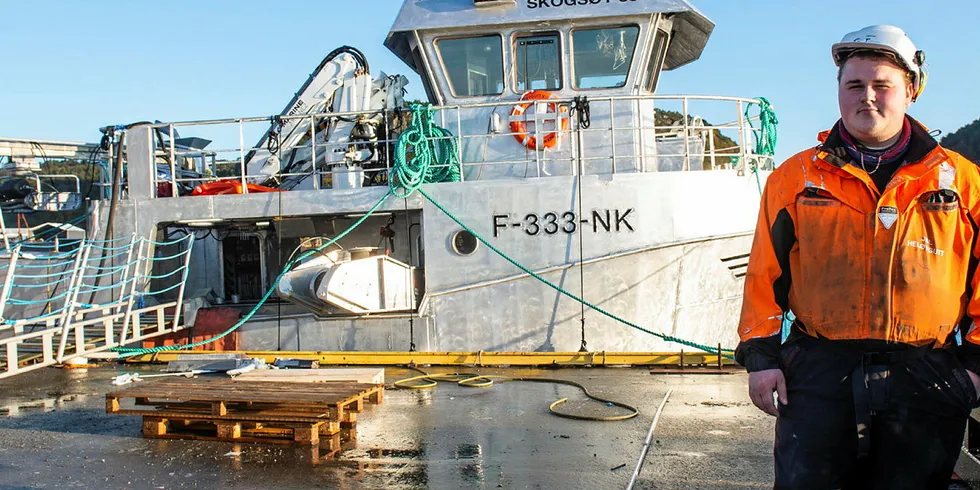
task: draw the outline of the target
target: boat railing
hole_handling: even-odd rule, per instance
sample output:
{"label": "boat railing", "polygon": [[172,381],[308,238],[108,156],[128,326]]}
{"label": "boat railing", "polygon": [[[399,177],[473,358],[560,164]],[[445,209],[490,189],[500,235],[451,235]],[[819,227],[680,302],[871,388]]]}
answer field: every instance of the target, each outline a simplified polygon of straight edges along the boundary
{"label": "boat railing", "polygon": [[77,175],[69,174],[34,174],[35,180],[34,178],[35,191],[39,194],[43,193],[41,186],[42,184],[41,179],[47,179],[52,181],[59,180],[67,180],[74,183],[73,188],[76,194],[81,194],[81,180]]}
{"label": "boat railing", "polygon": [[[557,99],[529,102],[536,108],[514,115],[515,101],[440,106],[434,107],[435,123],[451,132],[455,141],[461,181],[543,177],[553,175],[595,175],[644,172],[734,170],[743,173],[774,168],[773,156],[759,151],[763,140],[770,137],[761,125],[760,99],[734,97],[689,95],[671,96],[640,96],[590,97],[585,107],[582,100]],[[153,128],[170,138],[154,141],[152,183],[156,198],[187,194],[199,184],[220,181],[235,181],[239,193],[250,193],[249,185],[266,183],[285,191],[310,178],[313,189],[337,187],[330,178],[355,168],[341,156],[367,144],[363,141],[324,142],[324,136],[333,124],[363,120],[384,121],[387,131],[371,143],[380,157],[356,166],[356,172],[362,172],[368,185],[385,183],[391,169],[397,137],[410,121],[409,110],[379,111],[205,120],[152,124]],[[189,131],[224,143],[221,148],[207,150],[210,158],[200,158],[200,150],[182,150],[174,144],[178,130],[186,135]],[[262,136],[272,125],[297,118],[306,132],[289,140],[278,141]],[[547,150],[521,146],[522,134],[512,128],[515,121],[523,122],[538,142],[552,133],[557,144]],[[281,171],[275,174],[248,172],[252,162],[273,155],[280,159]],[[260,140],[266,143],[256,147],[245,142]]]}
{"label": "boat railing", "polygon": [[[0,266],[0,275],[4,280],[0,293],[0,378],[181,329],[181,311],[194,237],[189,235],[161,242],[130,235],[108,240],[82,240],[70,250],[26,253],[22,243],[13,248],[6,263]],[[33,243],[35,251],[42,245]]]}

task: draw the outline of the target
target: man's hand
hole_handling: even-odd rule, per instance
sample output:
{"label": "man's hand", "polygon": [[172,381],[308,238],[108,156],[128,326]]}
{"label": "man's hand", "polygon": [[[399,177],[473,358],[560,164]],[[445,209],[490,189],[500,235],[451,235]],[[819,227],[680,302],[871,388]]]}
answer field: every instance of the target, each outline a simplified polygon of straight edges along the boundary
{"label": "man's hand", "polygon": [[[966,371],[970,378],[973,384],[976,393],[980,396],[980,376],[972,371],[966,369]],[[750,386],[751,384],[751,377],[750,379]]]}
{"label": "man's hand", "polygon": [[[773,416],[778,416],[778,411],[773,399],[773,391],[777,393],[779,401],[782,405],[788,405],[785,378],[783,372],[779,369],[768,369],[749,373],[749,391],[750,397],[755,406],[766,413]],[[970,373],[974,383],[976,386],[980,381],[980,376]]]}

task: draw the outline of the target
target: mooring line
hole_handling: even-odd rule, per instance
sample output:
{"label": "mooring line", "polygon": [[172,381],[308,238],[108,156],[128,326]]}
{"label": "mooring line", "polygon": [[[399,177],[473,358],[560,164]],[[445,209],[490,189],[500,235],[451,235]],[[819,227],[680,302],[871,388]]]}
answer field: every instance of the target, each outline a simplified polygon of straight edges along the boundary
{"label": "mooring line", "polygon": [[634,470],[626,490],[632,490],[635,484],[646,458],[654,432],[660,416],[672,392],[672,388],[666,392],[666,393],[662,401],[655,414],[644,443],[642,448],[640,457]]}

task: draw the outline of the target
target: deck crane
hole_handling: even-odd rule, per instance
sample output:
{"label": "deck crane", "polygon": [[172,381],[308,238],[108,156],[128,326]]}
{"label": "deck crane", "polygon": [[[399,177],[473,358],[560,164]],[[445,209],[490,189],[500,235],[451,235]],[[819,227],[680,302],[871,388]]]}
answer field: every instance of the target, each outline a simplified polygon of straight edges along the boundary
{"label": "deck crane", "polygon": [[[366,57],[357,48],[342,46],[327,55],[262,136],[257,144],[245,157],[248,178],[251,182],[284,189],[318,188],[319,183],[309,176],[314,167],[313,156],[315,152],[317,174],[330,169],[334,175],[348,175],[347,184],[353,187],[360,186],[364,166],[383,158],[376,150],[379,126],[385,124],[382,111],[393,111],[404,106],[403,96],[407,78],[401,75],[388,76],[382,72],[378,79],[372,79]],[[329,115],[365,111],[378,111],[374,116],[357,118]],[[316,146],[310,144],[311,132]],[[319,117],[293,117],[306,115]]]}

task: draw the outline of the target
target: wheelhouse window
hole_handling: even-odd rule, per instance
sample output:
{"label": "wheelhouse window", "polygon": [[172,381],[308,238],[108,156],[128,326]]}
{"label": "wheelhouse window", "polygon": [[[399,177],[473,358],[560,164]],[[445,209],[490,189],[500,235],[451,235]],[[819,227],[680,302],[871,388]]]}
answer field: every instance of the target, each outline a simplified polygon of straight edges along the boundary
{"label": "wheelhouse window", "polygon": [[515,71],[516,76],[515,85],[517,91],[522,92],[530,90],[557,90],[561,88],[560,38],[556,33],[517,37],[515,41]]}
{"label": "wheelhouse window", "polygon": [[502,44],[500,36],[491,35],[486,36],[467,38],[441,39],[435,42],[452,91],[455,96],[481,96],[502,94],[504,89],[503,75]]}
{"label": "wheelhouse window", "polygon": [[639,31],[637,25],[620,27],[592,29],[577,29],[572,32],[573,86],[578,89],[615,88],[625,86],[633,57]]}

